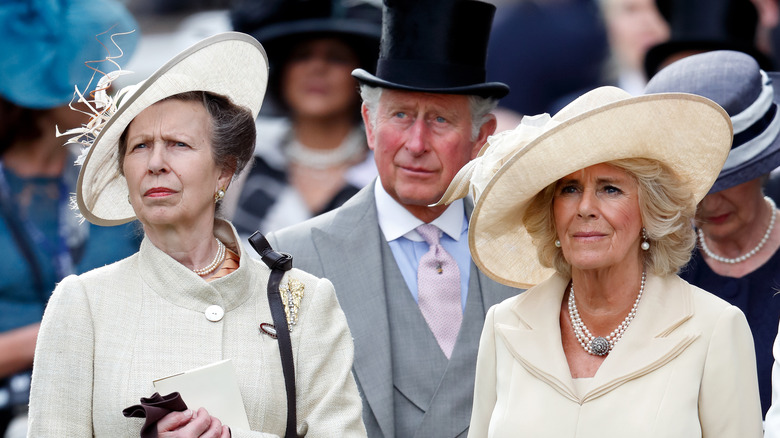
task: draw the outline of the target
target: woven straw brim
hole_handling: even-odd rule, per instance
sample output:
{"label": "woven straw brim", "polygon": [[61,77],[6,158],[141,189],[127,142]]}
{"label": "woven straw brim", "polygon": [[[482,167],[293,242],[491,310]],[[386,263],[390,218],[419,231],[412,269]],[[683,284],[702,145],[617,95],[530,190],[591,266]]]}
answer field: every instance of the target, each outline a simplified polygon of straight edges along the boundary
{"label": "woven straw brim", "polygon": [[265,94],[268,75],[268,63],[264,48],[250,35],[234,32],[227,32],[204,39],[179,54],[123,97],[118,109],[95,140],[85,160],[78,179],[76,196],[78,207],[82,215],[93,224],[106,226],[119,225],[135,219],[135,213],[128,201],[128,191],[126,179],[120,173],[118,165],[118,141],[128,125],[140,112],[164,98],[190,91],[206,91],[229,98],[232,103],[249,109],[256,118]]}
{"label": "woven straw brim", "polygon": [[[550,277],[554,271],[541,265],[534,245],[522,222],[522,217],[531,199],[546,187],[572,172],[600,163],[627,158],[646,158],[658,160],[668,166],[690,190],[697,203],[704,197],[715,180],[728,155],[732,138],[732,126],[728,115],[720,106],[703,97],[682,93],[670,93],[634,97],[607,104],[575,116],[543,134],[516,153],[499,169],[477,201],[470,223],[469,243],[475,264],[492,279],[512,287],[528,288]],[[566,111],[568,106],[553,118]]]}

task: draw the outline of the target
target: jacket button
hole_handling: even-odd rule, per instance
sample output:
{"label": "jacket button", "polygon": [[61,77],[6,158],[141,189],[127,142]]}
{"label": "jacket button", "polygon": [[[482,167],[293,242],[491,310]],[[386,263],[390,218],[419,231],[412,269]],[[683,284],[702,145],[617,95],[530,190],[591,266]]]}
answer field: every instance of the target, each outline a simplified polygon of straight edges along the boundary
{"label": "jacket button", "polygon": [[206,309],[205,314],[206,317],[209,321],[216,322],[220,321],[224,315],[224,311],[221,306],[215,305],[211,305]]}

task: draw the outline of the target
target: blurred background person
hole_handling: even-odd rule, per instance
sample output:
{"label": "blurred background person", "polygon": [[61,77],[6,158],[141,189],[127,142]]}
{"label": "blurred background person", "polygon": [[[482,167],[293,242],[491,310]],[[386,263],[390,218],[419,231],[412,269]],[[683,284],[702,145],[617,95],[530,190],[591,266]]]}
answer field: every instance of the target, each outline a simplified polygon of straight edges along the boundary
{"label": "blurred background person", "polygon": [[642,95],[647,81],[644,70],[644,60],[647,50],[654,46],[667,40],[670,35],[669,25],[661,15],[656,6],[655,0],[598,0],[607,32],[611,55],[606,65],[605,77],[606,82],[617,86],[627,91],[633,95]]}
{"label": "blurred background person", "polygon": [[378,56],[381,27],[381,9],[368,1],[328,0],[243,0],[237,2],[231,14],[235,29],[255,36],[267,50],[270,64],[269,95],[278,118],[260,117],[258,124],[258,145],[255,155],[255,163],[232,196],[239,196],[232,220],[240,234],[246,237],[256,230],[266,233],[297,223],[340,206],[376,177],[376,167],[368,148],[360,115],[360,97],[357,91],[357,82],[350,74],[355,68],[374,70]]}
{"label": "blurred background person", "polygon": [[503,99],[496,113],[498,125],[496,132],[516,127],[518,116],[507,119],[505,115],[537,114],[545,112],[554,113],[576,96],[603,83],[603,65],[610,53],[607,38],[596,0],[552,0],[532,1],[519,0],[498,2],[495,20],[492,27],[486,64],[487,80],[507,83],[513,92]]}
{"label": "blurred background person", "polygon": [[[649,79],[664,67],[679,59],[693,54],[717,50],[729,50],[747,53],[757,60],[761,68],[766,71],[774,70],[772,58],[766,47],[759,49],[758,45],[759,11],[752,0],[657,0],[658,9],[669,24],[671,32],[669,40],[651,47],[646,54],[644,62],[645,74]],[[758,2],[765,0],[754,0]]]}
{"label": "blurred background person", "polygon": [[[80,126],[89,120],[88,116],[70,109],[68,105],[74,95],[74,84],[85,90],[94,72],[85,62],[103,60],[109,54],[125,61],[131,56],[139,35],[137,23],[121,3],[111,0],[65,0],[46,2],[7,0],[0,3],[0,244],[5,262],[0,265],[0,381],[0,437],[13,416],[23,416],[27,405],[31,367],[39,324],[47,301],[57,282],[69,274],[81,273],[113,262],[137,251],[140,239],[133,225],[108,228],[83,223],[71,207],[71,194],[75,192],[78,169],[72,164],[78,152],[62,146],[66,140],[56,136],[56,129],[63,131]],[[89,64],[104,72],[116,70],[109,62]],[[115,36],[124,54],[110,40],[111,35],[132,30],[136,33]],[[27,426],[23,418],[19,424]]]}
{"label": "blurred background person", "polygon": [[689,264],[681,270],[680,276],[691,283],[711,292],[738,307],[745,313],[752,332],[756,353],[762,407],[764,415],[771,403],[772,346],[777,333],[780,316],[780,297],[777,293],[780,282],[780,227],[776,225],[776,203],[762,192],[762,186],[771,170],[780,165],[780,115],[778,111],[780,75],[774,72],[765,73],[751,56],[737,51],[713,51],[689,56],[670,65],[655,75],[646,88],[646,93],[683,92],[697,94],[715,101],[727,111],[733,123],[734,139],[729,157],[712,188],[699,204],[696,219],[698,246]]}

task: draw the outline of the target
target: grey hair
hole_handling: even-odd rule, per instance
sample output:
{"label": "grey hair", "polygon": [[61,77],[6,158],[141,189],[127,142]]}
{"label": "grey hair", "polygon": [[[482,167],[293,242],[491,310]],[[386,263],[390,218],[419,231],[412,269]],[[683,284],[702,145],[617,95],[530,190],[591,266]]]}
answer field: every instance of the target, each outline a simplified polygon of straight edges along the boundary
{"label": "grey hair", "polygon": [[[498,104],[498,99],[490,97],[483,97],[475,95],[467,95],[471,114],[471,141],[476,141],[479,135],[480,130],[485,123],[491,120],[490,114],[495,109]],[[360,84],[360,95],[369,112],[369,122],[372,128],[376,126],[377,111],[378,105],[384,88],[371,86],[367,84]]]}

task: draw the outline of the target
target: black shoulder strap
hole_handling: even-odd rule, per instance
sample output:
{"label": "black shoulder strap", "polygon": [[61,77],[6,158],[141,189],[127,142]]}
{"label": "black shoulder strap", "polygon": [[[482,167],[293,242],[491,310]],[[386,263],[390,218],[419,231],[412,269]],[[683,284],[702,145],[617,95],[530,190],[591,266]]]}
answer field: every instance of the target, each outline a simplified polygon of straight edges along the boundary
{"label": "black shoulder strap", "polygon": [[270,268],[271,272],[267,287],[267,294],[278,341],[287,395],[287,401],[288,411],[285,438],[292,438],[297,437],[296,427],[297,423],[296,413],[296,396],[294,363],[289,329],[280,291],[280,284],[285,272],[292,268],[292,255],[273,251],[267,239],[257,230],[248,240],[261,257],[262,261]]}

